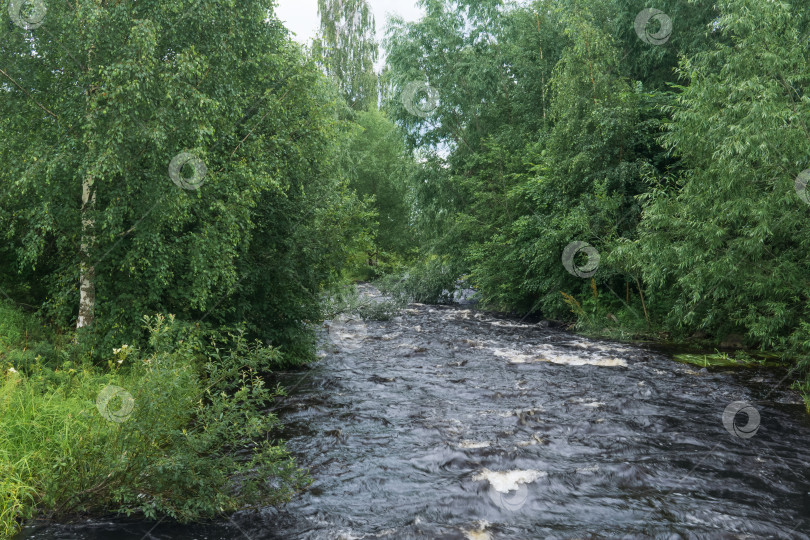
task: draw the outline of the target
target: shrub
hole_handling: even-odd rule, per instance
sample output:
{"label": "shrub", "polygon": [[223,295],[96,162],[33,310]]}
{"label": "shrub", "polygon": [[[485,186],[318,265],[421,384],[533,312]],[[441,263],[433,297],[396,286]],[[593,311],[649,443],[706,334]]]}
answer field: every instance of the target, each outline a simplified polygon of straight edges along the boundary
{"label": "shrub", "polygon": [[379,287],[384,293],[402,301],[409,301],[440,304],[452,303],[454,291],[458,280],[463,273],[463,265],[454,262],[449,258],[432,255],[410,267],[406,274],[398,276],[394,275],[386,277],[379,282]]}
{"label": "shrub", "polygon": [[[0,504],[0,535],[10,535],[22,521],[36,514],[59,519],[79,512],[86,514],[120,513],[145,515],[148,519],[166,515],[181,522],[207,518],[242,508],[283,502],[309,482],[278,440],[272,439],[279,420],[264,411],[281,390],[267,387],[259,373],[273,364],[279,352],[245,340],[243,332],[214,336],[188,330],[179,333],[172,317],[155,316],[144,320],[150,336],[148,350],[143,352],[127,345],[116,349],[107,371],[86,361],[79,364],[67,360],[55,368],[38,361],[30,365],[26,376],[6,363],[0,383],[0,429],[5,434],[0,444]],[[105,405],[104,396],[113,396]]]}

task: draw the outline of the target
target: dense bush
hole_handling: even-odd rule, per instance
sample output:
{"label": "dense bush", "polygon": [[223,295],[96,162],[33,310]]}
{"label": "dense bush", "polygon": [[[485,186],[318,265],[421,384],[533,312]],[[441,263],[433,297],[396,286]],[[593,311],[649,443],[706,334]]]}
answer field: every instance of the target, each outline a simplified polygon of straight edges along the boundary
{"label": "dense bush", "polygon": [[[148,345],[141,350],[127,345],[117,348],[106,369],[93,366],[88,360],[47,365],[39,355],[24,367],[13,364],[13,356],[0,355],[0,428],[4,435],[0,443],[0,468],[3,472],[0,488],[0,536],[10,535],[22,521],[35,515],[62,518],[77,514],[139,513],[152,518],[164,514],[180,521],[198,520],[258,504],[265,505],[285,501],[308,481],[273,435],[279,422],[266,410],[282,390],[266,386],[260,373],[269,371],[279,360],[279,351],[247,341],[243,332],[207,334],[175,323],[174,319],[157,316],[143,320],[149,335]],[[113,398],[104,406],[104,395]],[[113,396],[115,387],[123,389]]]}

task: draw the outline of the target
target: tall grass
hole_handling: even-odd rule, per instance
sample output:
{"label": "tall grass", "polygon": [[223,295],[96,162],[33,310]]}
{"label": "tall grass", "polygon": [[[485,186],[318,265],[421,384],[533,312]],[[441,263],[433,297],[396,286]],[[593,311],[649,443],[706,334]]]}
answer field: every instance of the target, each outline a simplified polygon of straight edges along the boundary
{"label": "tall grass", "polygon": [[[129,346],[111,352],[107,367],[94,366],[88,361],[66,360],[70,355],[32,356],[24,341],[26,321],[20,317],[5,326],[14,326],[0,355],[0,480],[0,537],[11,537],[24,521],[35,516],[59,519],[79,513],[96,514],[115,512],[151,517],[166,516],[182,521],[207,518],[255,505],[266,505],[284,501],[309,481],[273,435],[279,421],[265,410],[281,390],[266,388],[259,373],[272,365],[278,351],[247,342],[241,333],[205,337],[183,329],[170,318],[156,317],[144,319],[151,337],[143,352]],[[123,389],[107,404],[98,397],[108,392],[112,385]],[[19,359],[24,365],[14,366],[9,359]],[[132,409],[123,408],[129,398]]]}

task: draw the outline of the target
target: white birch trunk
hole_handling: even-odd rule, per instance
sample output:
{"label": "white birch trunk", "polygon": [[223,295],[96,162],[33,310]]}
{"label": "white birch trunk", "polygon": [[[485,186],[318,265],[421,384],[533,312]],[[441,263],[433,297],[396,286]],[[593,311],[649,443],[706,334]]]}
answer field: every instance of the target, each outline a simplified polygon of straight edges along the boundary
{"label": "white birch trunk", "polygon": [[93,233],[94,223],[87,215],[95,202],[95,194],[92,190],[93,179],[88,177],[83,183],[82,200],[82,235],[80,251],[80,295],[79,312],[77,322],[77,328],[82,328],[90,325],[93,320],[95,305],[95,293],[94,268],[89,259],[90,246],[94,239]]}

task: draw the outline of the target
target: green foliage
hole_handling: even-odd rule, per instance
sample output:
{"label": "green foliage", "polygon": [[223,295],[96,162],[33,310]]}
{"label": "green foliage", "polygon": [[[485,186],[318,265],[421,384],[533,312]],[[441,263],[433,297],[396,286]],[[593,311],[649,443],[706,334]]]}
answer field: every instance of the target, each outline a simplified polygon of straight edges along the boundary
{"label": "green foliage", "polygon": [[[159,315],[144,321],[149,334],[148,345],[142,350],[127,345],[117,348],[106,370],[83,361],[49,365],[41,361],[22,370],[10,364],[7,358],[0,360],[0,428],[5,435],[0,443],[0,469],[4,472],[0,486],[0,534],[7,536],[19,527],[20,521],[38,514],[60,519],[78,513],[96,515],[113,512],[171,517],[180,521],[200,520],[247,507],[283,502],[308,481],[273,435],[279,421],[265,410],[282,390],[265,386],[260,374],[279,362],[278,351],[247,342],[243,332],[207,336]],[[128,415],[121,396],[99,409],[97,398],[110,385],[120,386],[131,396],[133,406]]]}
{"label": "green foliage", "polygon": [[656,181],[647,197],[641,236],[633,263],[641,270],[656,302],[667,301],[671,308],[666,324],[688,330],[707,328],[716,335],[743,330],[752,342],[767,348],[801,347],[807,333],[802,323],[809,315],[805,269],[808,263],[807,205],[798,197],[793,184],[799,172],[809,167],[807,123],[810,119],[807,93],[810,83],[806,42],[808,19],[783,2],[752,2],[738,0],[719,2],[721,15],[716,24],[726,41],[682,61],[678,72],[686,83],[670,110],[672,116],[663,143],[682,160],[683,170],[670,179]]}
{"label": "green foliage", "polygon": [[590,290],[579,300],[573,296],[561,291],[562,300],[576,318],[575,327],[582,334],[625,340],[636,340],[642,338],[653,338],[658,337],[659,328],[651,328],[645,314],[646,306],[641,301],[640,295],[631,292],[629,284],[624,291],[598,291],[595,279],[591,279],[590,284]]}
{"label": "green foliage", "polygon": [[320,31],[313,43],[313,55],[329,76],[334,79],[345,101],[353,110],[362,111],[376,107],[378,99],[377,77],[374,71],[374,64],[378,57],[378,45],[376,39],[375,20],[367,0],[318,0],[318,10],[320,17]]}
{"label": "green foliage", "polygon": [[408,188],[414,169],[413,159],[407,154],[400,129],[388,119],[383,111],[360,111],[354,115],[358,129],[353,134],[346,153],[345,171],[350,180],[349,184],[360,197],[369,202],[369,206],[374,210],[374,222],[371,228],[373,247],[365,253],[367,260],[362,261],[363,265],[378,271],[372,277],[393,270],[415,245],[413,231],[410,220],[410,208],[407,202],[409,197]]}
{"label": "green foliage", "polygon": [[[312,61],[306,59],[263,1],[101,3],[81,0],[50,5],[42,27],[26,31],[14,25],[0,25],[0,64],[7,75],[0,87],[0,130],[3,134],[0,209],[5,254],[12,257],[9,280],[26,283],[27,302],[42,306],[48,317],[63,327],[72,325],[77,313],[80,245],[88,245],[87,262],[95,268],[96,322],[80,336],[105,351],[119,342],[135,340],[141,313],[171,312],[186,320],[202,319],[231,324],[247,318],[255,333],[279,346],[297,347],[305,318],[318,311],[319,291],[335,281],[352,245],[350,228],[360,206],[338,173],[336,154],[345,131],[338,117],[338,97]],[[182,190],[168,177],[169,162],[181,152],[191,152],[207,166],[204,184],[197,190]],[[92,204],[81,206],[82,187],[90,186]],[[268,301],[268,277],[276,294]]]}
{"label": "green foliage", "polygon": [[26,318],[22,312],[14,308],[7,302],[0,302],[0,351],[4,351],[11,347],[24,344],[28,333],[32,325],[30,319]]}
{"label": "green foliage", "polygon": [[[654,141],[662,113],[655,108],[664,100],[661,94],[646,90],[643,81],[629,82],[630,62],[620,55],[622,44],[611,34],[615,20],[600,2],[538,3],[530,8],[501,9],[499,2],[479,4],[435,0],[425,3],[429,15],[415,24],[396,23],[387,42],[394,80],[401,88],[410,80],[426,79],[438,92],[441,104],[427,119],[412,116],[400,102],[391,105],[395,116],[410,133],[410,143],[423,149],[446,146],[450,153],[445,157],[438,151],[428,154],[413,184],[416,220],[424,257],[434,254],[452,259],[480,290],[483,303],[500,309],[541,310],[549,316],[563,316],[567,311],[557,291],[582,289],[583,284],[565,272],[558,256],[571,240],[588,240],[600,249],[619,236],[633,236],[640,209],[634,197],[645,190],[643,172],[659,165],[663,152]],[[614,288],[624,284],[627,278],[615,274],[609,278]]]}
{"label": "green foliage", "polygon": [[401,302],[437,303],[441,304],[453,302],[453,294],[460,276],[461,268],[448,258],[441,258],[437,256],[430,256],[410,266],[405,274],[392,274],[381,279],[378,284],[382,292]]}
{"label": "green foliage", "polygon": [[[716,338],[742,331],[750,344],[791,353],[805,367],[810,366],[807,282],[807,205],[795,191],[796,175],[810,167],[808,159],[808,14],[785,1],[725,0],[714,3],[661,0],[652,6],[640,0],[538,0],[523,8],[497,1],[423,0],[426,16],[413,24],[394,19],[386,43],[393,96],[388,103],[392,116],[404,129],[421,162],[411,184],[413,218],[421,261],[398,289],[411,288],[414,297],[437,302],[450,278],[443,271],[469,276],[485,305],[508,311],[539,312],[547,317],[575,319],[581,331],[630,337],[664,335],[682,337],[699,330]],[[568,274],[560,260],[565,246],[574,241],[587,241],[599,251],[602,261],[592,283]],[[674,30],[665,42],[654,45],[639,38],[634,27],[636,16],[648,6],[664,11]],[[438,107],[426,115],[414,115],[402,100],[409,82],[426,81],[439,95]]]}
{"label": "green foliage", "polygon": [[353,285],[347,285],[335,291],[329,296],[324,299],[323,306],[323,319],[334,319],[342,315],[356,317],[363,320],[371,320],[382,321],[391,319],[398,314],[405,307],[406,303],[402,298],[374,298],[361,294],[357,287]]}
{"label": "green foliage", "polygon": [[758,367],[766,365],[774,365],[774,362],[767,362],[767,357],[754,357],[742,351],[739,351],[733,354],[717,351],[712,354],[677,354],[673,356],[674,360],[706,368],[711,367]]}

